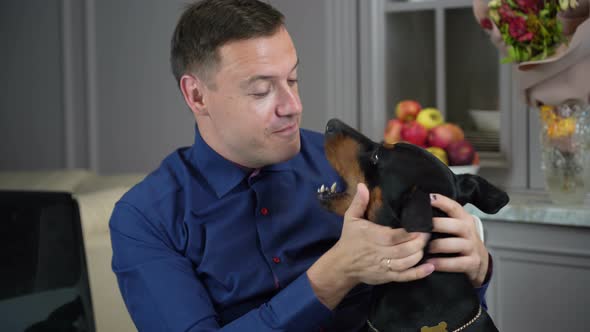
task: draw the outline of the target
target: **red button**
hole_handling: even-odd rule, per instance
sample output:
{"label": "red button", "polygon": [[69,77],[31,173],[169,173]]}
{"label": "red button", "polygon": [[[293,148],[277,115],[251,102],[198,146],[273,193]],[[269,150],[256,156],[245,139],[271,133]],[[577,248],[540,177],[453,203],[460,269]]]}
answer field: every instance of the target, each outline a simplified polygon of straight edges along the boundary
{"label": "red button", "polygon": [[281,262],[280,258],[278,257],[274,257],[272,258],[273,262],[277,264]]}
{"label": "red button", "polygon": [[261,214],[266,216],[267,214],[268,216],[269,210],[267,208],[263,207],[264,208],[261,208],[260,212]]}

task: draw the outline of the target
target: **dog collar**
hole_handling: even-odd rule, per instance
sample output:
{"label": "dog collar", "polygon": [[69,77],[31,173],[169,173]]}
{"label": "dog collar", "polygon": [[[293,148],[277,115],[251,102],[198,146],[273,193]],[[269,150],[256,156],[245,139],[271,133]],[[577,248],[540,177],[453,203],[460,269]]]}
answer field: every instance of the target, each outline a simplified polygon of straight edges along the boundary
{"label": "dog collar", "polygon": [[[443,321],[436,326],[431,327],[423,326],[420,330],[420,332],[448,332],[447,327],[447,323]],[[458,332],[462,331],[469,326],[475,322],[481,315],[482,311],[482,308],[480,304],[477,314],[469,321],[458,328],[451,331],[450,332]],[[381,332],[377,328],[376,329],[368,319],[367,324],[371,332]]]}

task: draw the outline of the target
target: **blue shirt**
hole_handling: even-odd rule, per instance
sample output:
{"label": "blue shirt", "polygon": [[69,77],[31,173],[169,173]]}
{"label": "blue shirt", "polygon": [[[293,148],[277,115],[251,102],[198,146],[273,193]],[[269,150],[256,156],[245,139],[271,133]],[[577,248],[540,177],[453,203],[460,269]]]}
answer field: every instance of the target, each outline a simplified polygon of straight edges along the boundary
{"label": "blue shirt", "polygon": [[[315,194],[322,184],[343,183],[324,156],[322,135],[301,129],[301,152],[290,160],[251,172],[221,157],[204,142],[197,130],[193,147],[180,149],[166,158],[158,169],[124,195],[115,207],[110,222],[113,256],[112,267],[117,276],[123,298],[134,322],[140,331],[340,331],[359,331],[364,328],[371,288],[362,284],[353,289],[334,311],[329,310],[315,296],[305,272],[320,256],[336,243],[342,230],[342,218],[321,207]],[[479,292],[482,299],[485,288]]]}

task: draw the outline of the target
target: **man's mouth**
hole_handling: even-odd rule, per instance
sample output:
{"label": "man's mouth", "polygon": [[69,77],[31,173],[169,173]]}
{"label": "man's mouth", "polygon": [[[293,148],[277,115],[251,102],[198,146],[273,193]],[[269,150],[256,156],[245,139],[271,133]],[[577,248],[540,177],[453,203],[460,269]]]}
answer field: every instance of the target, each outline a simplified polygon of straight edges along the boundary
{"label": "man's mouth", "polygon": [[276,134],[291,134],[296,131],[297,131],[298,128],[297,123],[292,123],[292,124],[285,126],[273,132]]}

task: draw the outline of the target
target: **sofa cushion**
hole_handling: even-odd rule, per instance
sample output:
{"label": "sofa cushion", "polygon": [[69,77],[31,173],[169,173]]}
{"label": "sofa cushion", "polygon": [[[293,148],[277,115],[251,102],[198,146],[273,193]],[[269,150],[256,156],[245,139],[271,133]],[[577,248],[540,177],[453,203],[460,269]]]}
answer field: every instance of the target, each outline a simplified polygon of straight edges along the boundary
{"label": "sofa cushion", "polygon": [[93,171],[79,169],[73,170],[57,170],[35,171],[4,171],[0,172],[0,189],[7,190],[49,191],[56,191],[72,193],[82,182],[95,175]]}

